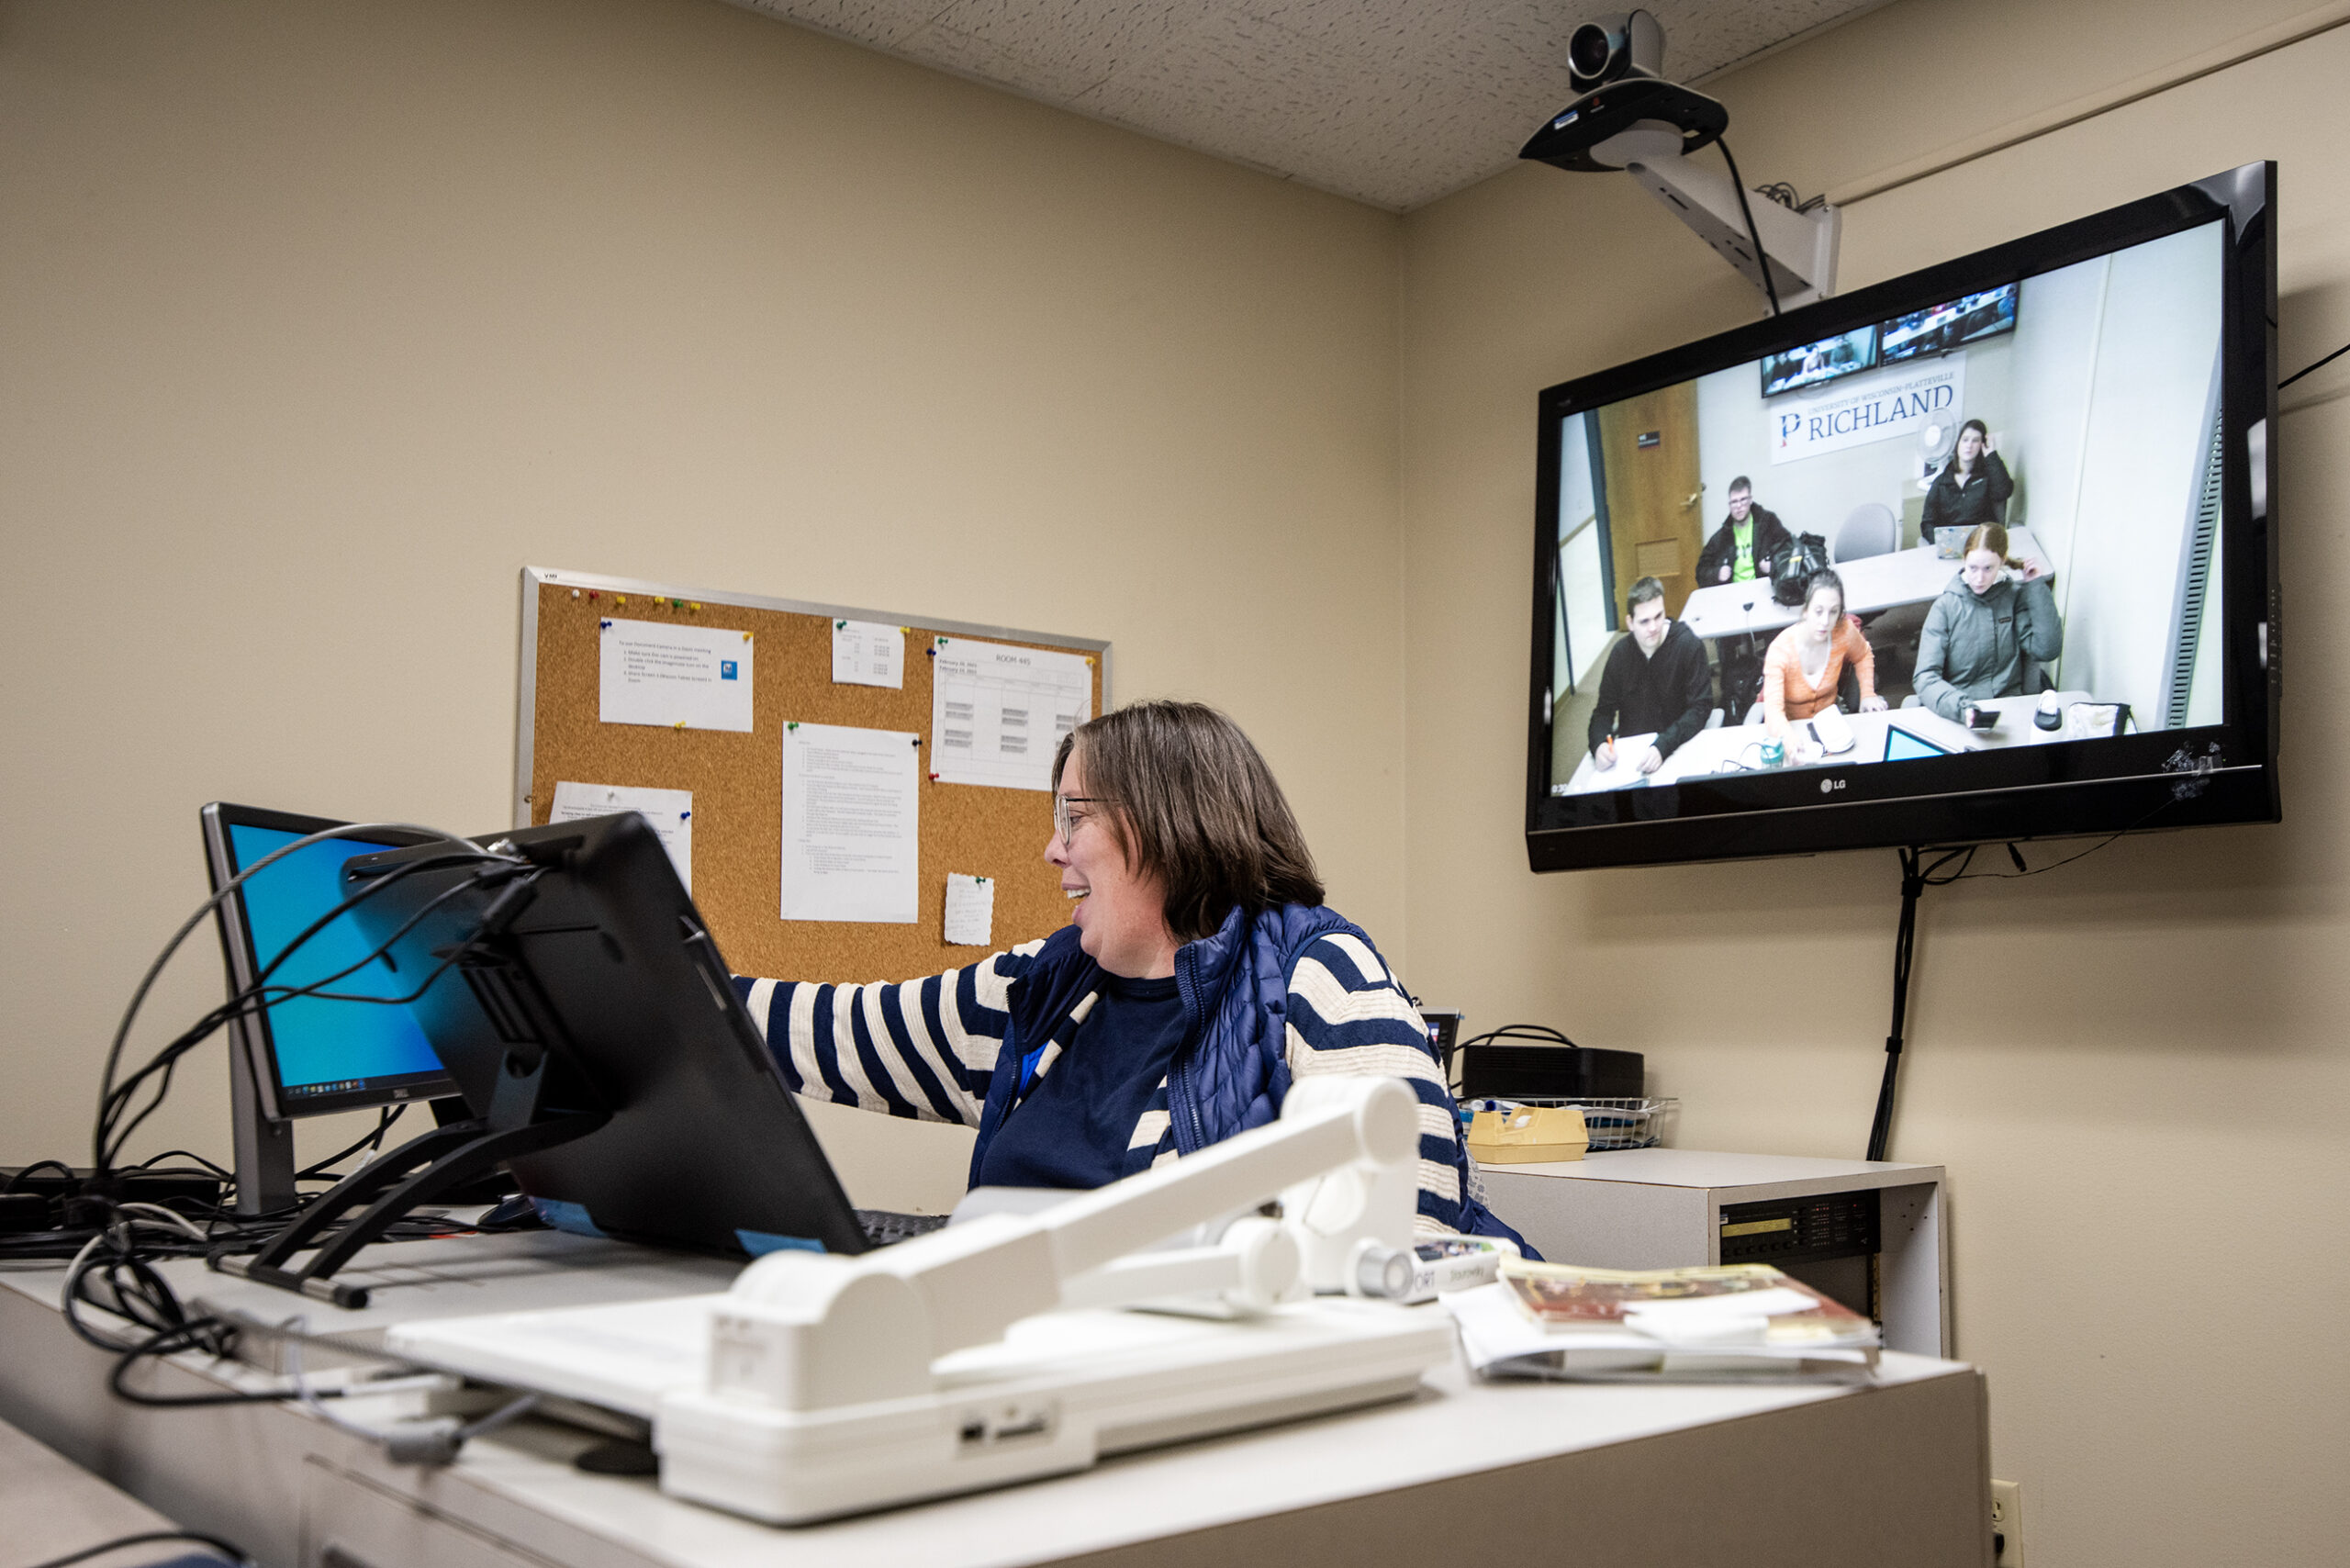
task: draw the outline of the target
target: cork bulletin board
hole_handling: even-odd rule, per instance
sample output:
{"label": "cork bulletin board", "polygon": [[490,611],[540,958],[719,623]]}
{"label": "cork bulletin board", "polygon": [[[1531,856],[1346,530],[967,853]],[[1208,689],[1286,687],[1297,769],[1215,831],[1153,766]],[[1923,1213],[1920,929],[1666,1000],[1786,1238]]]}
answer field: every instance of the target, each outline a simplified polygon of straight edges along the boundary
{"label": "cork bulletin board", "polygon": [[[1057,871],[1041,858],[1051,826],[1051,796],[1042,790],[940,782],[931,778],[933,639],[944,634],[1085,655],[1092,667],[1092,713],[1099,716],[1109,698],[1107,642],[690,588],[531,566],[523,570],[516,780],[518,826],[547,823],[558,781],[692,791],[692,896],[735,972],[822,981],[903,980],[940,971],[1057,930],[1069,918]],[[918,919],[912,924],[788,920],[779,915],[782,845],[782,734],[791,722],[914,733],[920,739]],[[744,631],[754,638],[751,732],[599,722],[599,626],[605,616]],[[832,637],[835,618],[900,625],[906,630],[902,689],[833,682]],[[947,873],[990,877],[995,889],[991,941],[987,946],[947,945],[944,923]]]}

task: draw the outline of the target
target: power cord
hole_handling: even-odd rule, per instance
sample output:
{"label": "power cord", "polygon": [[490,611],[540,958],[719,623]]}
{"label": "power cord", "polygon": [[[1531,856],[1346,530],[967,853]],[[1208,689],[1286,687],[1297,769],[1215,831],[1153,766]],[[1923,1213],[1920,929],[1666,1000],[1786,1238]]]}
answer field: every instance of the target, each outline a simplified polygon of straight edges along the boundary
{"label": "power cord", "polygon": [[301,1365],[303,1318],[287,1319],[285,1350],[286,1369],[296,1394],[311,1412],[336,1428],[381,1445],[393,1463],[442,1465],[453,1462],[465,1441],[495,1430],[530,1413],[540,1404],[539,1394],[522,1394],[470,1424],[452,1416],[432,1417],[382,1429],[349,1418],[325,1406],[304,1377]]}
{"label": "power cord", "polygon": [[2350,344],[2345,344],[2309,365],[2280,381],[2277,385],[2280,391],[2345,353],[2350,353]]}
{"label": "power cord", "polygon": [[1746,190],[1741,182],[1734,157],[1725,136],[1716,139],[1729,170],[1749,232],[1773,317],[1784,313],[1772,277],[1770,259],[1760,238]]}
{"label": "power cord", "polygon": [[200,1532],[175,1529],[142,1532],[120,1537],[35,1564],[32,1568],[66,1568],[107,1552],[136,1545],[167,1542],[192,1542],[209,1548],[242,1568],[251,1568],[253,1560],[241,1549],[220,1538]]}

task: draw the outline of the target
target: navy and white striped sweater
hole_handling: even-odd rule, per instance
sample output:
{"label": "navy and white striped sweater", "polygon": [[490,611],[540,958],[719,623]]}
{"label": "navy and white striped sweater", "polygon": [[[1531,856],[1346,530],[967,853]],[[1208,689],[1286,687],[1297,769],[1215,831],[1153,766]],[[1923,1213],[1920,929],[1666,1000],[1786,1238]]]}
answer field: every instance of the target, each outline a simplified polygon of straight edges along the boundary
{"label": "navy and white striped sweater", "polygon": [[[1009,1025],[1008,989],[1026,973],[1045,943],[1038,940],[941,974],[909,982],[839,985],[737,978],[736,983],[790,1087],[800,1093],[903,1117],[979,1126]],[[1417,1229],[1426,1235],[1463,1229],[1463,1159],[1454,1108],[1417,1012],[1371,945],[1352,932],[1331,932],[1300,950],[1287,975],[1281,1052],[1290,1080],[1335,1073],[1393,1076],[1407,1081],[1420,1101],[1421,1143]],[[1167,1085],[1162,1080],[1128,1139],[1125,1174],[1177,1156]],[[1036,1054],[1035,1078],[1049,1072],[1094,1004],[1098,991],[1080,996]]]}

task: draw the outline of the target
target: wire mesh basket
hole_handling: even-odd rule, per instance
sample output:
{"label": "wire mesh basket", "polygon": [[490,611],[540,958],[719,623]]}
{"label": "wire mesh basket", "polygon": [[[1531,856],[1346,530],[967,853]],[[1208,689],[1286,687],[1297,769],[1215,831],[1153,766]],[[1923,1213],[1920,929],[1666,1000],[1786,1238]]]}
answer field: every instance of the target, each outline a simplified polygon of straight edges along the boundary
{"label": "wire mesh basket", "polygon": [[1677,1098],[1631,1097],[1568,1099],[1528,1098],[1507,1100],[1482,1099],[1461,1104],[1464,1114],[1475,1109],[1501,1109],[1517,1106],[1556,1107],[1573,1106],[1583,1110],[1591,1152],[1660,1147],[1664,1141],[1668,1124],[1676,1114],[1680,1103]]}

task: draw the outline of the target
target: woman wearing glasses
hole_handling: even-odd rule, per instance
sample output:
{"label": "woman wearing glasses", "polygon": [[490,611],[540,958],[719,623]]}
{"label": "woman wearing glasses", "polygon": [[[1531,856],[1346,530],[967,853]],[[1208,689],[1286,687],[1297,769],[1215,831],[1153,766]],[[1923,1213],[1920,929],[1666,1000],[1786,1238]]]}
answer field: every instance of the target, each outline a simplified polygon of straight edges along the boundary
{"label": "woman wearing glasses", "polygon": [[1198,703],[1140,702],[1091,722],[1064,740],[1055,760],[1055,827],[1043,850],[1071,902],[1072,923],[1049,937],[921,981],[850,986],[737,979],[792,1089],[865,1108],[977,1127],[969,1184],[1093,1189],[1273,1120],[1296,1078],[1326,1073],[1377,1074],[1405,1080],[1421,1102],[1418,1228],[1512,1236],[1473,1195],[1454,1107],[1418,1014],[1365,934],[1321,904],[1323,888],[1286,800],[1257,749],[1227,717]]}

